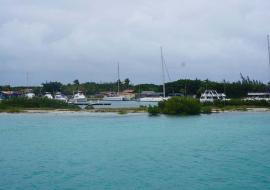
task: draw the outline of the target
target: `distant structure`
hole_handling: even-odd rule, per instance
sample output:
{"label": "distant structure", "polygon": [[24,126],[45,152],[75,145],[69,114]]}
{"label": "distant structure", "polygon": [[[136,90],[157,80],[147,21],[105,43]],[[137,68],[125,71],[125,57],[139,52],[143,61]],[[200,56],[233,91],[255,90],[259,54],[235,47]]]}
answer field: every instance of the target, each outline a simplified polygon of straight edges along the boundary
{"label": "distant structure", "polygon": [[205,92],[201,94],[200,101],[202,103],[213,103],[213,102],[218,100],[222,101],[226,101],[230,99],[226,99],[226,94],[222,93],[217,93],[217,91],[215,90],[205,90]]}

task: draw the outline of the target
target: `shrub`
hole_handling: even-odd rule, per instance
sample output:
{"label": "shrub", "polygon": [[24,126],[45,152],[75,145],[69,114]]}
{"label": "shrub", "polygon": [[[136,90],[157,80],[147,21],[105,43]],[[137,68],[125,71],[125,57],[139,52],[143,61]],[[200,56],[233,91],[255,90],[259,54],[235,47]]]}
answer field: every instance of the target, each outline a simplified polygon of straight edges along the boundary
{"label": "shrub", "polygon": [[261,100],[248,100],[236,99],[232,99],[228,101],[223,102],[225,101],[215,101],[214,104],[215,106],[219,107],[223,108],[221,107],[228,106],[253,106],[266,107],[270,107],[270,103],[269,101]]}
{"label": "shrub", "polygon": [[127,110],[120,110],[119,109],[118,114],[123,115],[127,114],[128,113]]}
{"label": "shrub", "polygon": [[211,114],[212,112],[212,108],[209,106],[205,106],[201,108],[201,113],[206,114]]}
{"label": "shrub", "polygon": [[201,105],[199,101],[193,98],[179,97],[172,97],[170,99],[159,103],[158,107],[160,110],[160,112],[165,114],[172,115],[196,115],[200,114],[201,110]]}
{"label": "shrub", "polygon": [[16,98],[12,98],[5,100],[1,101],[0,106],[0,108],[6,109],[9,108],[44,108],[63,109],[78,109],[79,107],[75,105],[71,105],[67,103],[62,101],[45,98],[41,98],[37,97],[30,99],[23,97],[14,97]]}
{"label": "shrub", "polygon": [[157,106],[151,106],[151,104],[148,108],[148,111],[149,115],[154,116],[155,116],[159,115],[160,111],[159,107]]}

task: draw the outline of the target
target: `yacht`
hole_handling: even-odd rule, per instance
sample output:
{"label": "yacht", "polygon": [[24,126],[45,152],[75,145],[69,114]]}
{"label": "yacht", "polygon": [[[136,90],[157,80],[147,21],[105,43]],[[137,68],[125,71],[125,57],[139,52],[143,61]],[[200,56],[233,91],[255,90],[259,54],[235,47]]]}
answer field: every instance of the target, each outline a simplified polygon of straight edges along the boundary
{"label": "yacht", "polygon": [[118,95],[120,94],[120,81],[119,66],[119,62],[118,64],[118,71],[117,69],[118,73],[117,71],[118,75],[118,82],[117,80],[118,85],[118,89],[117,94],[106,96],[101,100],[108,101],[123,101],[127,100],[125,97],[125,96]]}
{"label": "yacht", "polygon": [[78,105],[88,105],[88,102],[86,97],[83,93],[82,91],[78,91],[76,94],[75,93],[72,99],[70,99],[69,103],[75,104]]}
{"label": "yacht", "polygon": [[105,101],[125,101],[125,97],[123,96],[106,96],[102,99]]}
{"label": "yacht", "polygon": [[223,93],[217,93],[217,91],[215,90],[206,90],[202,95],[201,93],[200,102],[203,103],[212,103],[217,100],[224,101],[228,100],[230,99],[226,99],[226,95]]}
{"label": "yacht", "polygon": [[164,69],[165,65],[165,59],[164,61],[163,51],[162,47],[160,47],[161,57],[162,70],[163,84],[163,96],[153,97],[145,97],[139,98],[139,101],[142,102],[158,102],[166,100],[167,100],[171,97],[166,97],[165,92],[165,73]]}
{"label": "yacht", "polygon": [[139,101],[142,102],[158,102],[162,101],[167,100],[170,98],[168,97],[163,98],[165,97],[142,97],[144,98],[140,98]]}
{"label": "yacht", "polygon": [[57,92],[55,95],[54,99],[57,100],[67,102],[67,100],[68,100],[66,96],[60,92]]}
{"label": "yacht", "polygon": [[31,92],[29,92],[25,94],[25,98],[26,97],[29,99],[31,99],[35,97],[35,94]]}
{"label": "yacht", "polygon": [[44,98],[53,99],[53,97],[51,93],[47,92],[45,92]]}

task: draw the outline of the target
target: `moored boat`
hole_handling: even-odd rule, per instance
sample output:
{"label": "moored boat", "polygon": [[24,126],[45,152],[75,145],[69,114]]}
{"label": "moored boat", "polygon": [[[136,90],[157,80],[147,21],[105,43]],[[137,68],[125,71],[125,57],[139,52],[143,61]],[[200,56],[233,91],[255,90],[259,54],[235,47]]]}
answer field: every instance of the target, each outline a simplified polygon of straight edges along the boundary
{"label": "moored boat", "polygon": [[68,100],[66,96],[60,92],[57,92],[55,95],[54,99],[57,100],[67,102]]}
{"label": "moored boat", "polygon": [[83,93],[82,91],[79,91],[75,94],[74,95],[72,99],[70,99],[69,103],[77,105],[88,105],[88,102],[86,97]]}
{"label": "moored boat", "polygon": [[51,93],[47,92],[45,92],[44,98],[53,99],[53,97]]}

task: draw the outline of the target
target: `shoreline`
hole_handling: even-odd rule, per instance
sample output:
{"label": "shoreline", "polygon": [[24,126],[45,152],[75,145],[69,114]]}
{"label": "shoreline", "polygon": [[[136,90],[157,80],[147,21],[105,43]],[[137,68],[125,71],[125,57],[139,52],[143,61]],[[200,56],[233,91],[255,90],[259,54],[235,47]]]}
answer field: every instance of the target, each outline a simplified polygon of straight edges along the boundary
{"label": "shoreline", "polygon": [[[0,114],[7,113],[18,114],[23,113],[30,114],[41,113],[39,114],[46,113],[115,113],[121,115],[136,113],[148,113],[147,109],[137,108],[95,108],[97,109],[93,109],[85,110],[86,109],[80,110],[60,109],[21,109],[14,111],[4,110],[0,110]],[[241,108],[231,109],[223,109],[213,108],[210,114],[213,113],[217,113],[236,112],[270,112],[270,108],[256,107],[246,107],[245,109]]]}

